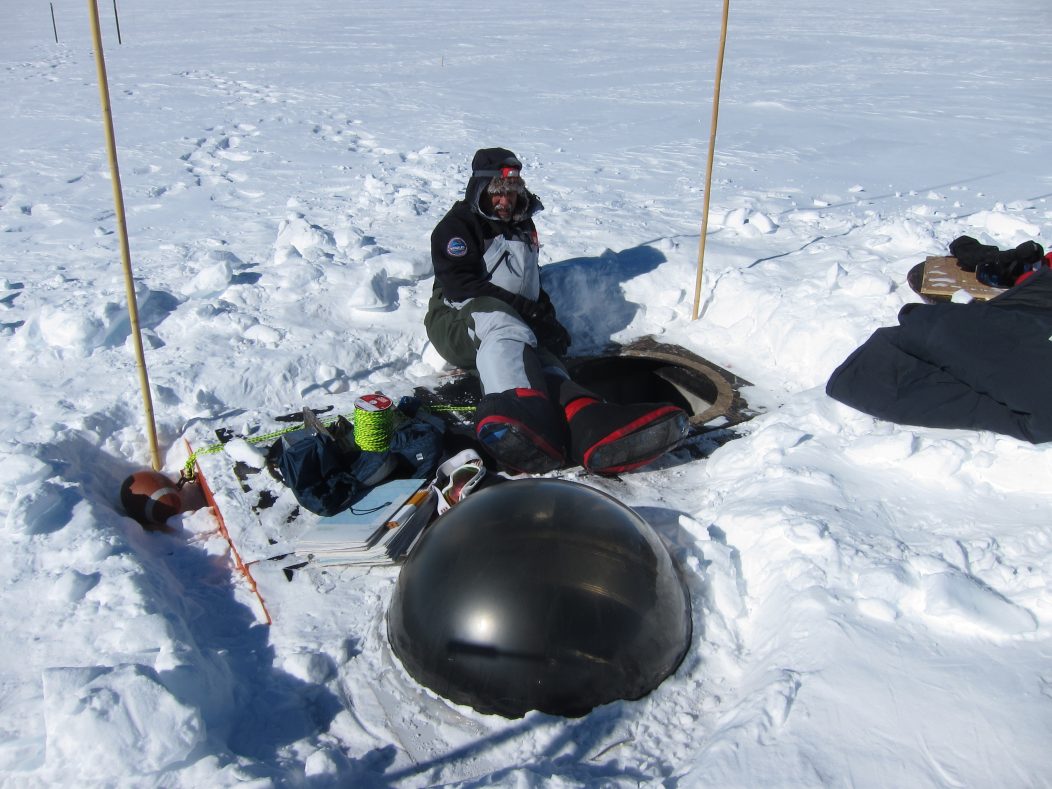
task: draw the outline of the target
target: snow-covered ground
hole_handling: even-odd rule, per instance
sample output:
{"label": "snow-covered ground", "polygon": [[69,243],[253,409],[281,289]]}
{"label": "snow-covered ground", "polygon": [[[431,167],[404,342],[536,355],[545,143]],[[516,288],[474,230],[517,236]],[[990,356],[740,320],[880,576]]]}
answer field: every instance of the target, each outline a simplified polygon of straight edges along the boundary
{"label": "snow-covered ground", "polygon": [[140,311],[165,470],[177,475],[191,442],[221,426],[246,426],[306,405],[347,407],[359,392],[406,394],[438,373],[420,324],[431,287],[428,234],[463,189],[475,148],[499,145],[516,150],[546,211],[538,217],[548,286],[580,353],[649,335],[691,349],[754,383],[746,397],[765,411],[704,461],[679,455],[617,481],[567,473],[634,506],[668,542],[685,569],[696,631],[682,667],[644,700],[609,704],[578,720],[535,714],[513,722],[451,705],[413,683],[390,652],[383,623],[398,570],[302,572],[267,599],[275,623],[264,625],[207,508],[173,519],[173,534],[145,532],[119,508],[120,480],[150,461],[129,326],[86,4],[62,0],[9,7],[0,58],[0,354],[0,530],[0,775],[6,785],[308,785],[1049,786],[1052,720],[1052,450],[988,433],[903,427],[878,421],[831,401],[822,390],[831,370],[914,297],[905,272],[964,233],[1005,248],[1030,239],[1052,243],[1051,6],[1041,0],[733,2],[731,11],[700,320],[691,320],[720,4],[540,1],[497,9],[466,2],[296,3],[123,0],[118,44],[112,6],[102,3],[102,26]]}

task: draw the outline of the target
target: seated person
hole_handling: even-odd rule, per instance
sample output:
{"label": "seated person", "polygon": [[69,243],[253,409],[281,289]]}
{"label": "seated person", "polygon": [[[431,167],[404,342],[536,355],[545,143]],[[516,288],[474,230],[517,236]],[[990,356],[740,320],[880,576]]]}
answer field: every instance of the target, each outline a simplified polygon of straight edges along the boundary
{"label": "seated person", "polygon": [[483,395],[476,414],[476,434],[484,449],[502,466],[515,472],[542,473],[562,467],[570,460],[597,474],[614,474],[643,466],[677,445],[687,433],[687,413],[671,404],[610,404],[571,380],[560,359],[572,342],[540,280],[538,234],[532,217],[543,208],[539,199],[526,189],[521,173],[522,164],[509,149],[491,148],[476,151],[464,199],[457,202],[434,229],[430,243],[436,279],[425,322],[428,337],[438,352],[453,365],[478,371]]}

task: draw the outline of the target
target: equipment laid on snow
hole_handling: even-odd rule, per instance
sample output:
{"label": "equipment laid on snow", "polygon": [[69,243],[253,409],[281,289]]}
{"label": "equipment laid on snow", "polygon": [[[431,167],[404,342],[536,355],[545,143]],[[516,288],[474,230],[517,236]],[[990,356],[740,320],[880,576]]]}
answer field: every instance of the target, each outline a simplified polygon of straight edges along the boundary
{"label": "equipment laid on snow", "polygon": [[534,709],[553,714],[579,717],[598,705],[619,699],[638,699],[650,692],[677,668],[689,645],[692,629],[689,595],[662,540],[638,514],[603,492],[578,483],[546,478],[513,480],[475,492],[439,517],[426,531],[402,568],[388,615],[388,635],[395,653],[413,677],[442,696],[482,711],[516,718]]}
{"label": "equipment laid on snow", "polygon": [[[234,561],[260,605],[264,620],[271,621],[264,597],[279,594],[295,568],[290,562],[304,563],[296,554],[298,540],[320,517],[304,509],[284,485],[274,463],[277,444],[293,441],[316,421],[341,444],[354,434],[336,408],[330,406],[280,415],[257,425],[216,428],[214,434],[198,434],[196,450],[191,445],[183,478],[197,480],[230,546]],[[703,458],[736,435],[732,428],[756,415],[739,392],[750,384],[742,378],[682,348],[646,338],[626,346],[612,347],[600,354],[566,360],[576,380],[608,400],[623,403],[669,402],[683,409],[689,417],[688,438],[667,462],[674,463]],[[432,510],[445,511],[443,491],[480,490],[507,481],[490,467],[480,475],[482,463],[475,431],[476,407],[481,397],[478,378],[458,369],[413,390],[413,395],[398,399],[392,451],[400,447],[399,433],[413,440],[422,432],[443,432],[442,450],[450,459],[433,472],[435,481],[424,514],[428,520]],[[387,535],[359,559],[385,565],[403,558],[402,542],[421,524],[415,517],[401,536]],[[407,463],[432,469],[439,460],[412,448],[412,441],[403,447],[399,469],[388,476],[432,477],[431,472],[406,472]],[[205,444],[216,436],[220,444]],[[350,409],[351,402],[336,405]]]}
{"label": "equipment laid on snow", "polygon": [[377,485],[363,498],[347,509],[332,516],[322,518],[297,538],[292,551],[296,564],[308,562],[317,566],[382,565],[396,562],[420,533],[434,509],[434,494],[422,479],[395,479]]}
{"label": "equipment laid on snow", "polygon": [[[434,471],[443,453],[442,429],[427,421],[407,417],[395,428],[391,414],[382,418],[383,426],[375,424],[376,413],[389,412],[391,401],[383,395],[372,395],[370,405],[386,403],[382,408],[361,409],[362,398],[355,404],[354,442],[349,440],[350,425],[341,417],[333,423],[335,435],[318,420],[308,407],[303,410],[304,428],[282,436],[272,448],[272,460],[282,480],[293,492],[301,506],[319,515],[331,516],[352,506],[376,485],[401,468],[406,471],[400,476],[427,479]],[[359,429],[357,422],[367,413],[374,415],[367,428]],[[367,433],[370,441],[364,446],[358,440]],[[370,451],[366,446],[377,447]]]}

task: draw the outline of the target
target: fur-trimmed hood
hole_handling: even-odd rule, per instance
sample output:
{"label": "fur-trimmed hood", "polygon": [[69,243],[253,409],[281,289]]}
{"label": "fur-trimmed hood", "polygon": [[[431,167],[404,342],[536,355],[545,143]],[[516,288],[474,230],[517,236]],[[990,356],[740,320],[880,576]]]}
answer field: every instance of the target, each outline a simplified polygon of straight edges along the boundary
{"label": "fur-trimmed hood", "polygon": [[[502,148],[486,148],[477,150],[472,160],[472,173],[465,191],[465,199],[474,212],[490,220],[501,221],[496,217],[484,212],[480,204],[480,198],[484,189],[496,178],[500,178],[502,168],[513,167],[521,170],[522,164],[512,151]],[[524,187],[521,203],[511,221],[516,222],[532,216],[544,208],[539,199]]]}

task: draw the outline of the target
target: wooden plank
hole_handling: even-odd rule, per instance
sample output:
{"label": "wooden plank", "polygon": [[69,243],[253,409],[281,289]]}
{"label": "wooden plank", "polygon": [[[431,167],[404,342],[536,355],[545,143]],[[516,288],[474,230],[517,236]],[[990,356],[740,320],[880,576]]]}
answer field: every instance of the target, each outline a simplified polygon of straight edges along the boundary
{"label": "wooden plank", "polygon": [[954,257],[936,257],[932,256],[925,259],[919,291],[921,295],[939,299],[948,299],[959,290],[964,290],[976,300],[988,300],[1004,292],[1004,289],[987,286],[976,279],[975,273],[962,270]]}

